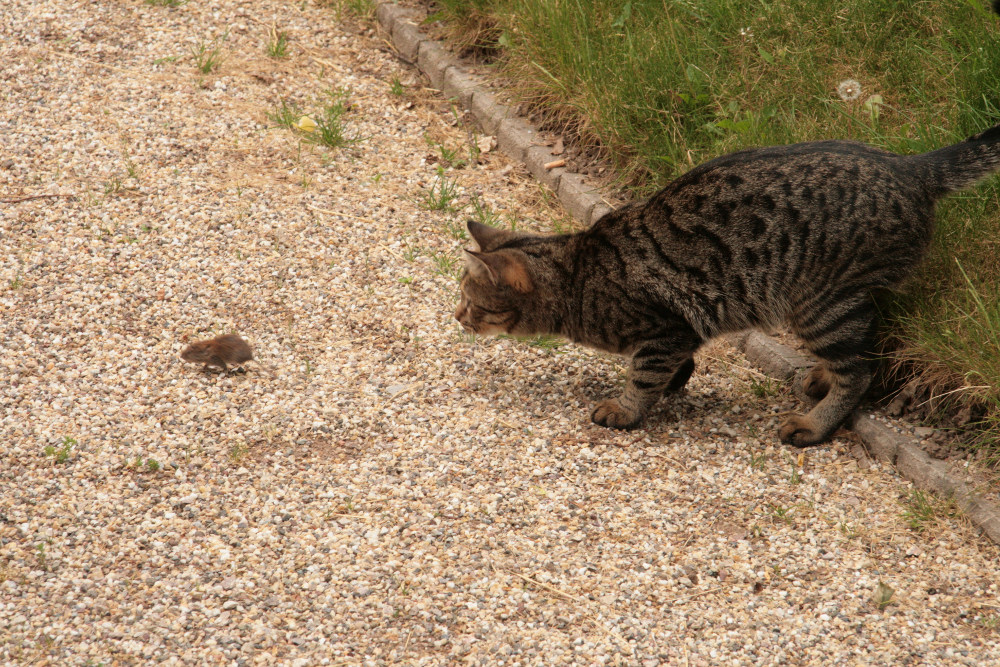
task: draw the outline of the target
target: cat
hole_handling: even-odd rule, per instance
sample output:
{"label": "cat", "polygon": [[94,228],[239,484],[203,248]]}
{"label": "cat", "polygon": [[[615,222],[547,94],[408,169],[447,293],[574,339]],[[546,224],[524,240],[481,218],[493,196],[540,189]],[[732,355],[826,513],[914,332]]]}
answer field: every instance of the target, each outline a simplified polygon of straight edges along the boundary
{"label": "cat", "polygon": [[466,225],[476,247],[466,251],[456,318],[468,333],[526,335],[557,334],[584,345],[631,357],[623,393],[598,404],[590,416],[596,424],[619,429],[635,428],[661,395],[681,390],[694,370],[693,354],[705,341],[723,334],[787,323],[820,360],[806,377],[802,388],[819,402],[807,415],[793,414],[779,429],[780,441],[802,448],[824,442],[858,405],[871,380],[877,314],[871,293],[897,284],[916,265],[931,240],[936,201],[944,195],[969,187],[1000,168],[1000,128],[999,124],[963,142],[923,154],[900,155],[853,141],[821,141],[745,150],[711,160],[677,178],[652,197],[608,213],[583,232],[549,236],[514,233],[470,221]]}

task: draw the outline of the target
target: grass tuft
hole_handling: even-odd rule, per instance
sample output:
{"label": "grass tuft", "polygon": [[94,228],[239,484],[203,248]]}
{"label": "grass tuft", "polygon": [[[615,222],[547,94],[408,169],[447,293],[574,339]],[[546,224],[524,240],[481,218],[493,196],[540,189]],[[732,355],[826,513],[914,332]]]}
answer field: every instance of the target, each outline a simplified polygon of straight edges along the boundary
{"label": "grass tuft", "polygon": [[226,58],[222,51],[222,45],[228,38],[228,30],[220,37],[215,39],[209,44],[203,41],[196,46],[192,48],[192,56],[194,57],[197,69],[205,75],[217,69]]}

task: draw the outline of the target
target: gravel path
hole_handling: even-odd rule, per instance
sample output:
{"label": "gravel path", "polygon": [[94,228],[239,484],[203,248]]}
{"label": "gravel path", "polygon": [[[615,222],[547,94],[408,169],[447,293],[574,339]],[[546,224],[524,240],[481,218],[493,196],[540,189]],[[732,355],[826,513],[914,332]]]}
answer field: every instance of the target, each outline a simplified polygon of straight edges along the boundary
{"label": "gravel path", "polygon": [[[934,519],[917,523],[911,489],[889,470],[853,460],[848,436],[800,455],[776,444],[776,424],[795,401],[766,383],[725,343],[704,350],[688,393],[657,410],[646,429],[624,434],[589,425],[588,408],[622,381],[620,361],[552,341],[469,340],[452,319],[461,242],[455,229],[477,201],[526,229],[553,230],[571,224],[527,174],[495,151],[443,177],[456,185],[455,213],[421,209],[430,188],[440,195],[440,143],[467,158],[471,127],[392,54],[370,24],[340,21],[313,2],[194,0],[176,10],[130,1],[9,0],[0,6],[0,199],[74,194],[0,204],[0,659],[8,665],[446,665],[984,664],[1000,660],[997,550],[936,501]],[[312,145],[267,118],[282,98],[314,111],[337,89],[347,91],[346,129],[358,142],[336,149]],[[234,331],[246,337],[275,375],[251,364],[243,374],[207,374],[176,359],[186,341]],[[198,72],[192,50],[215,43],[227,57],[218,71]],[[265,51],[272,25],[290,36],[289,57],[272,59]],[[873,599],[880,582],[894,591],[884,608]]]}

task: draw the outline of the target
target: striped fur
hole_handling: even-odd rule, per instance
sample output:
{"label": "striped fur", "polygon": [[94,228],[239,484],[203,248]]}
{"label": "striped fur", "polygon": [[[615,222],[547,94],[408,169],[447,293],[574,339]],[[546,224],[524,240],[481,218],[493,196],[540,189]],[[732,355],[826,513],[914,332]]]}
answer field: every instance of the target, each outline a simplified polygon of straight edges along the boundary
{"label": "striped fur", "polygon": [[582,233],[540,237],[497,230],[469,221],[468,228],[478,247],[468,252],[456,317],[467,330],[479,333],[558,334],[585,345],[631,357],[630,369],[623,394],[598,404],[591,416],[596,423],[615,428],[635,428],[659,396],[683,388],[694,368],[692,356],[703,342],[721,334],[787,323],[821,361],[805,381],[805,389],[821,401],[806,415],[793,415],[780,429],[781,440],[799,447],[824,442],[855,407],[869,385],[876,320],[872,292],[897,284],[915,266],[932,237],[935,201],[943,195],[971,185],[1000,168],[1000,129],[999,125],[961,143],[922,155],[902,156],[856,142],[824,141],[740,151],[708,162],[679,177],[654,196],[610,213]]}

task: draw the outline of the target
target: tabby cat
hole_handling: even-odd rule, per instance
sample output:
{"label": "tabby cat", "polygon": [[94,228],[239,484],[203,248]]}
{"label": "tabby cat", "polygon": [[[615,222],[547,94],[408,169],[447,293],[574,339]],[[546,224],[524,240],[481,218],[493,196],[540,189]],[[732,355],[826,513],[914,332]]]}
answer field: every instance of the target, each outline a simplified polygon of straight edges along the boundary
{"label": "tabby cat", "polygon": [[872,292],[898,283],[915,266],[931,239],[936,199],[971,185],[1000,168],[1000,129],[999,125],[957,144],[919,155],[900,155],[851,141],[824,141],[746,150],[711,160],[679,177],[651,198],[609,213],[584,232],[544,237],[504,231],[469,221],[468,230],[478,247],[467,251],[456,317],[466,331],[482,334],[558,334],[583,344],[632,358],[623,393],[597,404],[591,419],[602,426],[627,429],[637,426],[661,395],[682,389],[694,370],[693,354],[706,341],[721,334],[787,323],[820,360],[804,381],[805,392],[821,401],[806,415],[793,415],[780,427],[780,440],[800,448],[824,442],[855,408],[870,383],[876,321]]}

